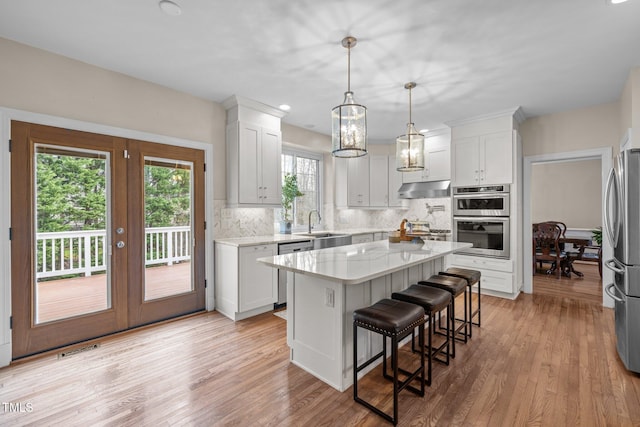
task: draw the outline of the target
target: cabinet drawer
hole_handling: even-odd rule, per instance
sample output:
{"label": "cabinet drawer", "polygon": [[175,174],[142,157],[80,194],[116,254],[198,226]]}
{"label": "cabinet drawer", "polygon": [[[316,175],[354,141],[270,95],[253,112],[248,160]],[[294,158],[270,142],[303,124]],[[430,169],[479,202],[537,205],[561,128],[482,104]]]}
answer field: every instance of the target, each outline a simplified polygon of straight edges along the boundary
{"label": "cabinet drawer", "polygon": [[485,269],[513,273],[513,264],[512,260],[499,259],[493,258],[470,256],[452,254],[450,261],[451,263],[462,267],[469,267],[475,269]]}
{"label": "cabinet drawer", "polygon": [[513,293],[513,274],[488,270],[481,270],[481,285],[483,290],[490,290],[502,292],[507,293]]}

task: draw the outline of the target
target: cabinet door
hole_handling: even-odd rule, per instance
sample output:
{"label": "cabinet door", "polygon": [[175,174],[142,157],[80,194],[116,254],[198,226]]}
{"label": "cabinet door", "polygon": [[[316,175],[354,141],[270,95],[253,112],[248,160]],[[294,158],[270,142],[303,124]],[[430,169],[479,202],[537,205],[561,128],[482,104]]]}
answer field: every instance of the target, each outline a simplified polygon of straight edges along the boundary
{"label": "cabinet door", "polygon": [[388,156],[388,195],[389,199],[388,206],[391,207],[402,207],[406,205],[404,199],[398,198],[398,191],[401,186],[403,182],[403,175],[407,174],[400,172],[396,170],[395,156]]}
{"label": "cabinet door", "polygon": [[281,190],[282,186],[281,169],[281,134],[279,131],[262,129],[261,137],[261,155],[260,170],[261,184],[260,203],[266,204],[281,205]]}
{"label": "cabinet door", "polygon": [[388,155],[370,155],[369,164],[369,180],[370,198],[369,205],[373,207],[387,207],[389,203],[388,165]]}
{"label": "cabinet door", "polygon": [[241,247],[239,251],[239,311],[242,312],[275,303],[277,299],[277,281],[276,277],[277,269],[272,268],[257,262],[257,258],[273,256],[277,255],[277,249],[276,245],[259,245],[261,246]]}
{"label": "cabinet door", "polygon": [[454,186],[475,185],[479,183],[479,172],[480,174],[479,164],[480,158],[479,137],[470,137],[468,138],[461,138],[454,141],[452,145],[453,151],[453,169],[454,175],[452,178]]}
{"label": "cabinet door", "polygon": [[369,156],[365,156],[361,157],[348,159],[347,181],[348,191],[347,202],[349,207],[368,207],[370,202],[369,197]]}
{"label": "cabinet door", "polygon": [[482,184],[506,184],[512,182],[512,133],[508,131],[483,136],[481,139],[484,146],[484,164],[480,169],[480,179]]}
{"label": "cabinet door", "polygon": [[450,146],[431,149],[425,155],[425,173],[426,181],[437,181],[450,179],[451,175],[450,171],[451,167]]}
{"label": "cabinet door", "polygon": [[[259,187],[259,166],[261,162],[260,144],[261,132],[261,128],[250,124],[239,123],[238,157],[239,159],[237,166],[240,170],[236,172],[238,175],[238,203],[261,203]],[[227,167],[237,167],[235,166],[227,165]]]}

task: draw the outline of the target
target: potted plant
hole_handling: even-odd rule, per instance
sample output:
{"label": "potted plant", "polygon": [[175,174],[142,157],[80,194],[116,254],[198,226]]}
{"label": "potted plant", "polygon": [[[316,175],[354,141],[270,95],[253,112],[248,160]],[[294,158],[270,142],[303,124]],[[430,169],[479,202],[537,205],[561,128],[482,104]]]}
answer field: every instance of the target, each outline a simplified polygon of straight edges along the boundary
{"label": "potted plant", "polygon": [[596,229],[592,230],[592,240],[597,246],[601,246],[602,244],[602,227],[597,227]]}
{"label": "potted plant", "polygon": [[290,211],[292,210],[294,199],[304,195],[303,193],[299,191],[296,175],[287,173],[284,177],[284,183],[282,189],[282,218],[280,222],[280,233],[285,234],[291,234],[291,219],[289,216]]}

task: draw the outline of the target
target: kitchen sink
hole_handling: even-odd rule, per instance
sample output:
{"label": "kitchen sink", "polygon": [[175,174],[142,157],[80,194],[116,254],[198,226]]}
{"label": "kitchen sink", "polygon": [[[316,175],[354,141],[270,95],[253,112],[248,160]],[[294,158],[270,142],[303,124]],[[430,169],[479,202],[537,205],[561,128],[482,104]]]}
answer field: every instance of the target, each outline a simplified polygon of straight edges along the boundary
{"label": "kitchen sink", "polygon": [[352,243],[352,236],[348,234],[344,234],[325,232],[316,232],[314,233],[297,233],[297,235],[309,237],[313,237],[312,244],[313,242],[313,249],[318,249],[349,245]]}

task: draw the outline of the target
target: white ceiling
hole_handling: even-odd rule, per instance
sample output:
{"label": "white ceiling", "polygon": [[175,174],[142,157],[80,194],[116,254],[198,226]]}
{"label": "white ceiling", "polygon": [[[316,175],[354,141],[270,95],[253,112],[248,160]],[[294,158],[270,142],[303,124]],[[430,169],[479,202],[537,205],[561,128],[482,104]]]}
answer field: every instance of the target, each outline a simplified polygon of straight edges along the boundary
{"label": "white ceiling", "polygon": [[218,102],[236,94],[273,106],[285,103],[292,107],[284,122],[330,134],[330,109],[342,102],[347,83],[347,50],[339,43],[347,35],[358,37],[358,44],[352,51],[352,87],[356,100],[368,107],[369,140],[388,143],[404,132],[408,117],[408,91],[402,87],[410,80],[419,84],[413,91],[413,119],[418,129],[441,127],[443,123],[522,106],[525,116],[530,117],[614,101],[619,98],[631,68],[640,66],[640,0],[611,6],[602,0],[177,0],[183,13],[175,18],[162,13],[156,0],[0,0],[0,36]]}

